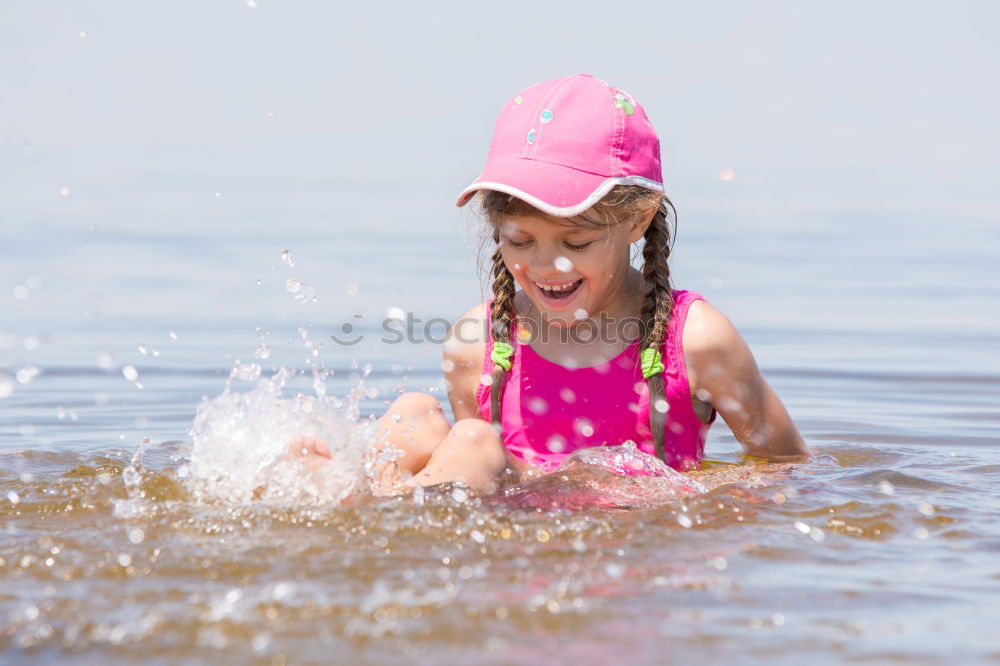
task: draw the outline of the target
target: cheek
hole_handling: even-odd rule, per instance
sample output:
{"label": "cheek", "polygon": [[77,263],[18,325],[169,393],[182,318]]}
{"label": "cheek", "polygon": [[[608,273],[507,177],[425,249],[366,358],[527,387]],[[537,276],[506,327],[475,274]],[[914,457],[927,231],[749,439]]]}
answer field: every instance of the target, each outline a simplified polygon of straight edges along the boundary
{"label": "cheek", "polygon": [[508,249],[501,249],[501,257],[508,270],[516,276],[524,272],[525,263],[519,251]]}

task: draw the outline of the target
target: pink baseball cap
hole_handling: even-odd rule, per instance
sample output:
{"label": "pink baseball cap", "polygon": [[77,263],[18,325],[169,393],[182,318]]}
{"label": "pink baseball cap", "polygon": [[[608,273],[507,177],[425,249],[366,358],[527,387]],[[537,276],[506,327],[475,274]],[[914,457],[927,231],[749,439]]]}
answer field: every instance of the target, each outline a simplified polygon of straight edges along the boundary
{"label": "pink baseball cap", "polygon": [[485,166],[481,175],[458,196],[457,206],[465,206],[478,190],[495,190],[512,195],[550,215],[564,217],[578,215],[589,209],[617,185],[638,185],[657,192],[663,192],[659,140],[643,109],[632,96],[587,73],[538,83],[513,97],[500,112]]}

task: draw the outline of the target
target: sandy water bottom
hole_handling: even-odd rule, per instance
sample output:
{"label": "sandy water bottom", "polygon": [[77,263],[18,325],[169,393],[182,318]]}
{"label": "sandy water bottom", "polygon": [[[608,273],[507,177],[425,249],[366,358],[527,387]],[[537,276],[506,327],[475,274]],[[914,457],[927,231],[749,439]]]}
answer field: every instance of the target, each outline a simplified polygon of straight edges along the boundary
{"label": "sandy water bottom", "polygon": [[[358,395],[358,424],[381,411],[400,389],[441,392],[440,349],[431,341],[396,346],[380,340],[379,321],[390,308],[452,318],[480,297],[465,238],[325,231],[318,226],[303,237],[203,230],[197,222],[151,237],[123,229],[88,231],[63,222],[45,252],[12,231],[4,245],[17,249],[0,269],[6,284],[24,287],[0,338],[0,661],[51,663],[399,663],[611,663],[819,663],[977,664],[1000,660],[994,617],[1000,612],[1000,328],[1000,282],[992,263],[1000,247],[990,228],[968,220],[958,236],[885,218],[836,220],[833,214],[804,226],[798,219],[764,233],[716,219],[724,238],[683,225],[675,263],[679,286],[701,291],[736,322],[819,458],[796,468],[740,467],[739,447],[720,422],[712,429],[707,456],[728,464],[699,473],[708,493],[629,506],[534,510],[511,503],[482,501],[446,490],[423,499],[397,498],[340,508],[333,503],[257,502],[206,495],[192,481],[193,425],[199,403],[219,397],[234,366],[258,363],[266,379],[279,366],[299,368],[285,395],[316,395],[300,326],[321,342],[328,396]],[[367,338],[355,347],[336,346],[328,336],[350,322]],[[235,438],[218,446],[235,471],[252,461]],[[318,302],[299,302],[287,287],[293,278],[314,289]],[[69,269],[80,255],[89,257],[85,277]],[[603,477],[601,488],[627,494],[620,482]],[[290,246],[298,264],[292,269],[279,254]],[[233,380],[237,393],[253,390],[254,381]],[[273,412],[281,418],[299,413],[284,403]],[[864,226],[864,242],[843,231]]]}
{"label": "sandy water bottom", "polygon": [[[1000,467],[989,439],[970,433],[947,442],[934,432],[897,432],[867,443],[865,423],[828,423],[805,428],[818,457],[804,466],[740,465],[734,451],[693,476],[711,489],[695,497],[649,497],[633,506],[540,510],[514,503],[470,497],[460,486],[418,496],[365,501],[351,507],[213,500],[187,478],[192,456],[190,440],[153,441],[142,446],[82,447],[77,450],[6,450],[0,464],[0,651],[13,660],[100,662],[197,663],[214,658],[265,663],[386,663],[405,657],[415,663],[539,663],[570,658],[594,664],[626,659],[643,663],[678,663],[696,658],[736,663],[814,661],[821,663],[985,663],[1000,656],[991,626],[1000,584]],[[606,476],[563,483],[563,500],[591,496],[593,485],[621,491],[627,480]],[[978,378],[977,395],[1000,393],[1000,380]]]}

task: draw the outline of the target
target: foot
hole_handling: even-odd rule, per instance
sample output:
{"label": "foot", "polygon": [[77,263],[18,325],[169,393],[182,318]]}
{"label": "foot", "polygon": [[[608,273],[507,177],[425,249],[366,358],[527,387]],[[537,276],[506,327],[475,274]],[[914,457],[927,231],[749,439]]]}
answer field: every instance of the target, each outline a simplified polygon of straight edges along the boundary
{"label": "foot", "polygon": [[314,437],[303,436],[289,444],[282,459],[300,461],[310,473],[315,471],[332,460],[331,450],[325,441]]}

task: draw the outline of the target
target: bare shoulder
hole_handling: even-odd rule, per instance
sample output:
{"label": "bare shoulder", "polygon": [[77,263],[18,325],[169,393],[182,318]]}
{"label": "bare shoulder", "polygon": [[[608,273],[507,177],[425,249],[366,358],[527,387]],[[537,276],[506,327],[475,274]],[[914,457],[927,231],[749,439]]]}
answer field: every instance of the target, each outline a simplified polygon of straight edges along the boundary
{"label": "bare shoulder", "polygon": [[488,319],[485,303],[481,303],[468,311],[455,321],[443,346],[443,367],[446,386],[454,415],[456,419],[469,418],[477,415],[476,394],[483,371],[483,362],[486,345],[486,323]]}
{"label": "bare shoulder", "polygon": [[481,359],[485,352],[487,315],[486,310],[486,303],[482,303],[470,309],[454,322],[449,332],[444,345],[443,353],[445,360],[450,360],[454,362],[463,362],[473,358]]}
{"label": "bare shoulder", "polygon": [[733,353],[744,353],[746,345],[741,335],[731,321],[719,310],[707,302],[699,300],[690,305],[684,325],[682,340],[682,344],[685,355],[689,357],[727,355]]}

